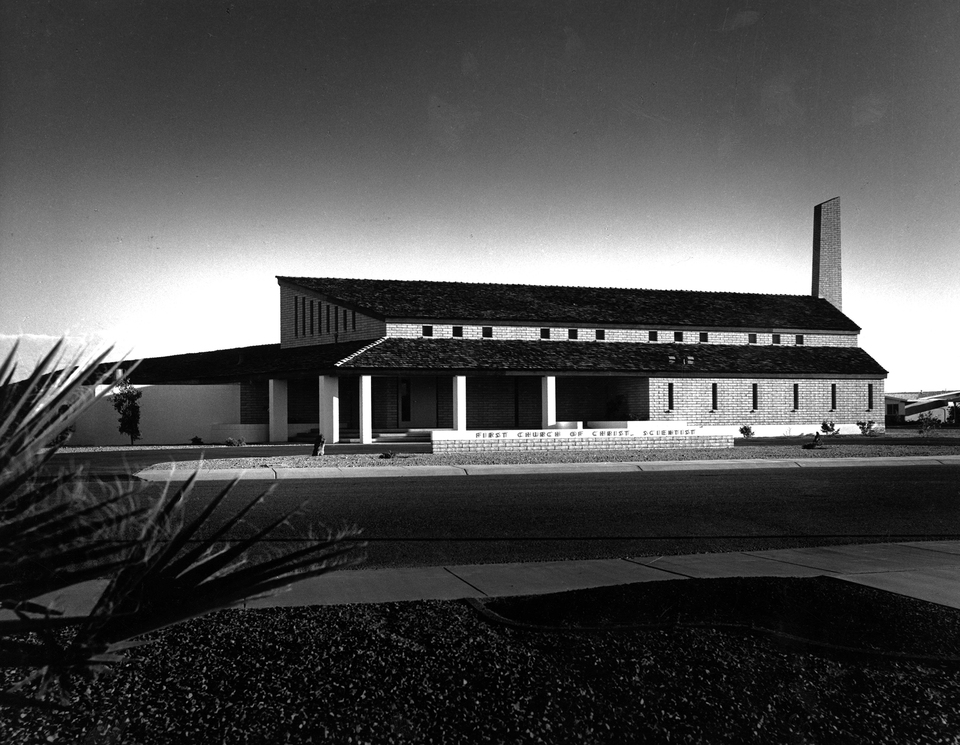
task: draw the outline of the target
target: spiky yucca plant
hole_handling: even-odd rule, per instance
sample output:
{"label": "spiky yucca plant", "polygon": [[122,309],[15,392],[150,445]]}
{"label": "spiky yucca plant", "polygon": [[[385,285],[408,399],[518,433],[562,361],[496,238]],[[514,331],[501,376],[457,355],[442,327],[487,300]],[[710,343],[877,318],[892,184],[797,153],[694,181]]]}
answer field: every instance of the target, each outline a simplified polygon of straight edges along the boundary
{"label": "spiky yucca plant", "polygon": [[[0,703],[49,703],[53,692],[62,704],[77,679],[87,678],[120,659],[119,652],[138,643],[135,637],[277,590],[292,583],[357,561],[357,529],[345,529],[304,537],[301,548],[251,562],[251,552],[295,513],[286,514],[246,538],[227,540],[230,533],[270,490],[253,499],[216,529],[209,528],[214,511],[221,506],[236,482],[221,490],[192,522],[184,523],[181,508],[193,489],[194,477],[175,490],[168,484],[158,499],[137,498],[140,488],[86,481],[81,470],[68,471],[49,479],[41,473],[59,446],[46,447],[98,399],[110,391],[119,366],[103,363],[110,350],[83,363],[77,357],[64,364],[61,344],[56,345],[25,380],[14,383],[16,347],[0,364],[0,608],[8,612],[0,620],[0,667],[24,671],[18,683],[0,694]],[[94,579],[107,583],[97,602],[87,616],[65,617],[37,598]]]}

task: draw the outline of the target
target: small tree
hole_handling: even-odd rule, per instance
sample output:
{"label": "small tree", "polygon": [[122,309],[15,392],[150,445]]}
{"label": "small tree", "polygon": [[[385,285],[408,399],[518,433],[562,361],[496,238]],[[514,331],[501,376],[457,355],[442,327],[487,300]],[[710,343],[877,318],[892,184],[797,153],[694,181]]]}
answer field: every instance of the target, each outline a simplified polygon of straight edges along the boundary
{"label": "small tree", "polygon": [[941,426],[941,421],[928,412],[920,414],[917,420],[918,431],[921,436],[927,436],[937,429]]}
{"label": "small tree", "polygon": [[115,409],[120,416],[119,421],[119,433],[129,435],[131,446],[142,437],[139,427],[141,413],[139,400],[142,396],[142,392],[131,385],[128,380],[124,379],[115,388],[112,401]]}

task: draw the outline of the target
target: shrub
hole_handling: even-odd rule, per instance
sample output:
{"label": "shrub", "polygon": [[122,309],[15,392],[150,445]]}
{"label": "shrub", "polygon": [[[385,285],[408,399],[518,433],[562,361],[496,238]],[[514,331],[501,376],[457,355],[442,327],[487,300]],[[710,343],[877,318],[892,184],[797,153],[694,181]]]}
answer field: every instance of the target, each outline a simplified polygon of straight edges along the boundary
{"label": "shrub", "polygon": [[828,435],[838,435],[839,431],[836,429],[835,422],[831,421],[824,420],[821,425],[821,432]]}
{"label": "shrub", "polygon": [[234,447],[243,446],[247,444],[244,438],[236,438],[228,437],[225,442],[225,445]]}
{"label": "shrub", "polygon": [[192,445],[202,445],[204,444],[202,439],[198,436],[194,436],[190,441]]}
{"label": "shrub", "polygon": [[920,415],[917,420],[918,431],[920,435],[925,437],[930,435],[935,430],[939,429],[941,425],[941,421],[928,412],[925,412]]}
{"label": "shrub", "polygon": [[[215,542],[229,532],[270,492],[262,494],[232,513],[221,526],[210,525],[212,513],[229,497],[235,482],[224,487],[191,522],[184,521],[182,509],[192,490],[196,474],[180,488],[166,488],[158,498],[143,499],[139,487],[116,482],[93,484],[81,469],[64,472],[51,480],[40,473],[57,450],[43,447],[111,389],[118,365],[102,365],[106,352],[87,363],[60,364],[61,341],[25,380],[14,384],[16,346],[0,364],[0,607],[13,612],[15,619],[0,619],[0,667],[7,682],[27,673],[14,687],[0,692],[0,705],[50,704],[46,699],[57,694],[62,705],[78,678],[88,678],[122,659],[117,652],[134,645],[133,638],[223,608],[356,561],[352,553],[357,546],[355,528],[304,536],[296,550],[273,550],[264,559],[250,555],[282,525],[287,525],[294,512],[270,522],[266,528],[228,544]],[[57,610],[35,600],[40,596],[96,579],[108,580],[101,596],[87,616],[61,618]],[[104,385],[103,394],[77,395],[88,385]]]}
{"label": "shrub", "polygon": [[740,427],[739,430],[740,434],[745,438],[749,438],[755,435],[751,425],[747,424]]}
{"label": "shrub", "polygon": [[858,421],[857,425],[862,435],[867,436],[876,436],[880,433],[876,428],[876,423],[873,419],[868,421]]}
{"label": "shrub", "polygon": [[142,437],[139,427],[141,414],[139,400],[142,396],[142,392],[136,389],[125,379],[116,386],[113,392],[113,398],[112,403],[119,416],[119,433],[129,435],[131,446]]}

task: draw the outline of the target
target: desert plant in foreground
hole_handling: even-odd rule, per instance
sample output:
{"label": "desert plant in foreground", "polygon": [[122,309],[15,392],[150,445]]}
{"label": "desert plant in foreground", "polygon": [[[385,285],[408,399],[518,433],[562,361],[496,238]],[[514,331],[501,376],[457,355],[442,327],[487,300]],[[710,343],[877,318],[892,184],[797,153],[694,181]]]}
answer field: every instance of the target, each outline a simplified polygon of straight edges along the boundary
{"label": "desert plant in foreground", "polygon": [[753,430],[751,425],[747,424],[740,427],[739,431],[742,436],[747,439],[753,436],[754,434]]}
{"label": "desert plant in foreground", "polygon": [[[224,488],[189,523],[183,520],[183,505],[193,489],[193,477],[177,490],[168,484],[159,497],[147,498],[139,487],[87,483],[79,470],[47,478],[41,472],[57,449],[44,446],[109,389],[118,365],[103,365],[107,352],[84,364],[59,365],[59,344],[24,381],[13,384],[15,349],[0,364],[0,608],[8,612],[0,620],[0,666],[22,677],[13,687],[0,693],[0,704],[48,703],[55,692],[62,703],[78,679],[88,678],[118,660],[120,651],[138,643],[137,636],[196,617],[354,562],[358,531],[349,528],[301,538],[301,548],[252,558],[265,539],[288,524],[295,513],[284,514],[239,540],[232,533],[270,491],[248,502],[217,527],[211,525],[213,514],[231,492],[233,483]],[[107,584],[91,611],[86,616],[64,617],[37,597],[98,578]],[[105,386],[100,396],[82,394],[91,385]]]}

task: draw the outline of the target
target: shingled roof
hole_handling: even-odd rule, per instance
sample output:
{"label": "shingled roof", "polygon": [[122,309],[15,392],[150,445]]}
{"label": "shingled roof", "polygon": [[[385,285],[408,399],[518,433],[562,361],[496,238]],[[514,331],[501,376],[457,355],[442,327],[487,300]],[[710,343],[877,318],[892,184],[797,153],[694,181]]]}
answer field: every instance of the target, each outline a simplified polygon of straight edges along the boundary
{"label": "shingled roof", "polygon": [[364,312],[381,319],[456,320],[510,322],[715,328],[733,328],[859,332],[860,327],[825,299],[806,296],[696,291],[631,289],[450,282],[290,277],[278,276],[278,282],[293,284],[324,296],[332,302]]}
{"label": "shingled roof", "polygon": [[143,360],[130,377],[137,384],[233,382],[252,379],[304,377],[334,372],[368,373],[373,374],[426,373],[479,375],[515,373],[696,375],[779,376],[884,376],[887,372],[862,349],[854,347],[814,347],[653,344],[492,340],[388,339],[283,349],[276,344],[170,356]]}

